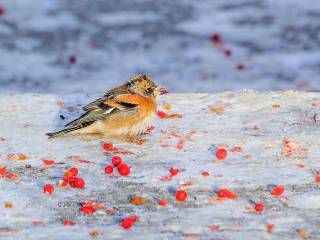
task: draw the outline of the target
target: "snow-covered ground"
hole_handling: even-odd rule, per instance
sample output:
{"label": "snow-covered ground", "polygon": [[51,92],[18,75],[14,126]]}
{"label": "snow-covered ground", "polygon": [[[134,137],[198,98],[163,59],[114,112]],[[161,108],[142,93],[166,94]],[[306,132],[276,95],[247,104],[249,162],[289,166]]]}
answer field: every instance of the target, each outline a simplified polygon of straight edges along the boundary
{"label": "snow-covered ground", "polygon": [[[319,153],[320,142],[319,137],[319,94],[290,92],[278,93],[263,93],[243,91],[217,94],[170,94],[159,99],[159,110],[170,109],[166,104],[171,104],[172,109],[164,112],[182,114],[182,118],[172,119],[156,119],[154,132],[144,137],[146,142],[141,145],[131,144],[118,140],[89,137],[68,137],[49,140],[44,134],[60,127],[80,113],[81,106],[97,96],[77,95],[64,96],[50,95],[4,95],[0,97],[0,140],[0,168],[7,165],[7,171],[17,175],[15,179],[5,174],[0,179],[0,239],[90,239],[92,235],[102,239],[277,239],[319,239],[320,191],[315,177],[320,174]],[[77,167],[86,184],[85,189],[61,188],[56,185],[71,166]],[[131,174],[127,177],[104,174],[104,167],[114,155],[119,155],[131,168]],[[119,223],[123,218],[136,214],[139,219],[130,230],[124,230]],[[92,215],[82,215],[80,208],[83,202],[95,202],[96,212]],[[227,188],[238,196],[234,199],[217,198],[217,191],[222,188]],[[224,160],[217,160],[212,146],[228,149],[228,157]],[[185,189],[189,196],[185,202],[175,201],[175,191],[180,188]],[[104,154],[102,146],[104,142],[113,143],[118,150]],[[51,195],[43,194],[43,186],[48,183],[54,184],[55,190]],[[284,186],[284,193],[279,196],[272,196],[273,186]],[[131,197],[142,197],[146,201],[139,206],[128,202]],[[167,179],[171,167],[179,169],[179,174]],[[255,212],[256,202],[261,202],[264,206],[263,212]],[[25,154],[26,160],[16,160],[12,154]],[[167,200],[168,206],[159,206],[159,199]],[[75,222],[75,226],[63,226],[66,220]],[[42,160],[54,160],[55,164],[48,166]]]}
{"label": "snow-covered ground", "polygon": [[[0,18],[0,92],[77,93],[100,93],[111,87],[118,85],[135,73],[143,72],[152,76],[156,81],[169,88],[170,92],[213,92],[246,88],[264,90],[302,89],[316,91],[320,89],[320,0],[204,0],[198,1],[176,0],[133,0],[129,1],[115,0],[58,0],[52,1],[2,0],[0,4],[6,11]],[[232,57],[226,57],[221,49],[214,46],[209,37],[214,33],[219,33],[222,39],[223,47],[232,51]],[[68,58],[75,54],[76,64],[70,64]],[[239,63],[244,64],[244,70],[238,70],[234,67]]]}

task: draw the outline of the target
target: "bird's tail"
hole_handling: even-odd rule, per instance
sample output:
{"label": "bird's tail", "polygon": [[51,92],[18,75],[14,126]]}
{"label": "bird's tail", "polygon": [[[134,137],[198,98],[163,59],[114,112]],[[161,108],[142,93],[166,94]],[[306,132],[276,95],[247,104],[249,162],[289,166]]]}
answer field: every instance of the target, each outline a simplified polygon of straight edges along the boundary
{"label": "bird's tail", "polygon": [[47,136],[48,134],[49,138],[51,138],[58,137],[66,135],[66,134],[76,130],[80,129],[79,127],[76,127],[72,128],[66,128],[62,130],[56,132],[50,133],[46,133]]}

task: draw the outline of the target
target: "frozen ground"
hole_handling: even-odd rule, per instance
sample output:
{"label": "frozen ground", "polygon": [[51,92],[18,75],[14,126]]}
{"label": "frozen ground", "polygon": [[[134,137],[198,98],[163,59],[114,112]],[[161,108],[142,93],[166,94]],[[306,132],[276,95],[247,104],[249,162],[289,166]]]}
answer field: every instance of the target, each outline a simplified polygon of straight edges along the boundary
{"label": "frozen ground", "polygon": [[[320,189],[314,177],[320,174],[319,153],[320,144],[319,135],[319,94],[290,92],[278,93],[263,93],[243,91],[217,94],[170,94],[159,99],[159,110],[163,109],[165,103],[172,104],[172,110],[165,112],[183,114],[181,119],[156,119],[154,133],[145,136],[146,142],[141,145],[101,138],[67,137],[49,141],[44,134],[61,126],[80,113],[80,105],[89,102],[95,96],[77,95],[64,96],[50,95],[1,95],[0,116],[0,155],[1,165],[17,175],[16,179],[0,178],[0,239],[88,239],[92,235],[102,239],[271,239],[320,239]],[[101,149],[104,142],[111,142],[122,152],[121,156],[131,167],[131,174],[127,177],[105,175],[103,170],[113,154],[105,155]],[[76,166],[86,183],[85,189],[61,188],[56,185],[70,166]],[[86,201],[99,203],[100,208],[92,215],[82,215],[79,209],[81,203]],[[221,188],[227,188],[239,196],[235,199],[214,203],[217,199],[216,191]],[[123,230],[119,223],[121,219],[134,214],[139,216],[138,222],[129,230]],[[227,148],[228,156],[225,161],[217,160],[212,152],[212,145]],[[179,188],[184,188],[189,196],[185,203],[175,201],[174,192]],[[271,196],[270,189],[271,184],[284,186],[285,192],[280,196]],[[43,186],[46,182],[55,185],[55,192],[51,195],[43,194]],[[133,196],[144,197],[145,203],[137,206],[129,203],[128,198]],[[181,172],[170,180],[164,180],[162,176],[167,176],[171,167],[178,168]],[[262,202],[266,208],[260,214],[254,210],[254,202]],[[14,160],[11,154],[25,153],[27,160]],[[57,164],[44,166],[43,159],[53,159]],[[163,207],[158,205],[159,198],[167,200],[169,205]],[[63,226],[65,220],[76,222],[75,226]],[[206,177],[201,174],[205,171],[210,174]],[[58,115],[62,115],[67,118],[63,120]]]}
{"label": "frozen ground", "polygon": [[[315,91],[320,90],[320,0],[204,0],[198,1],[176,0],[134,0],[130,1],[116,0],[69,0],[41,1],[19,0],[2,0],[0,5],[6,9],[6,13],[0,16],[0,92],[77,93],[101,93],[106,89],[119,84],[135,73],[144,72],[151,75],[155,80],[168,87],[171,92],[213,92],[246,88],[264,90],[301,89]],[[232,50],[232,57],[226,57],[208,38],[215,32],[220,33],[225,48]],[[241,71],[234,69],[237,63],[245,64],[245,69]],[[75,64],[70,64],[68,60],[70,55],[75,55],[77,60]]]}

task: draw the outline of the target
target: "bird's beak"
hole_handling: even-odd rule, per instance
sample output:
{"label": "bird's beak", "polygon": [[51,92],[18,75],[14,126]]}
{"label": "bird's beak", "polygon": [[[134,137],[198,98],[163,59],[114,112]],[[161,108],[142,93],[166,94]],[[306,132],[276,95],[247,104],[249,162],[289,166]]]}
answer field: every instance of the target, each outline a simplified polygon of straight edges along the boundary
{"label": "bird's beak", "polygon": [[160,95],[163,95],[168,93],[168,90],[166,88],[160,87],[160,91],[159,89]]}

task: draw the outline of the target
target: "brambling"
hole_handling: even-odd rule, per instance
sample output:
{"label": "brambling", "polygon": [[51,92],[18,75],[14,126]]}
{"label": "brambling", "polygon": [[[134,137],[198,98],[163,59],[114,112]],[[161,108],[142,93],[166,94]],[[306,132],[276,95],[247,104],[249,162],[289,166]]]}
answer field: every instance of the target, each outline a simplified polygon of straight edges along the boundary
{"label": "brambling", "polygon": [[133,77],[126,83],[109,91],[103,96],[83,107],[84,113],[78,118],[65,125],[65,129],[52,133],[47,133],[50,139],[52,137],[62,136],[68,133],[73,134],[92,134],[115,135],[123,135],[136,136],[146,133],[147,128],[151,126],[151,123],[156,111],[157,106],[156,101],[156,97],[164,90],[154,83],[151,78],[145,75],[138,75]]}

